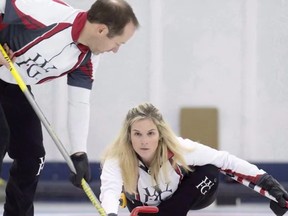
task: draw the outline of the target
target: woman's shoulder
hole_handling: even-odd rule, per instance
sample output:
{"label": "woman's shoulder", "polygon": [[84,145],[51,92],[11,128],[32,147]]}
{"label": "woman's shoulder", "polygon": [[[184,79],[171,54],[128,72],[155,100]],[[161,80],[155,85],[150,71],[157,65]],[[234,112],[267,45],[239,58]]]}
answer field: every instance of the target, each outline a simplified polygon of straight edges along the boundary
{"label": "woman's shoulder", "polygon": [[190,139],[181,137],[177,136],[179,137],[176,137],[179,143],[182,147],[189,148],[194,148],[200,143],[198,143]]}
{"label": "woman's shoulder", "polygon": [[119,167],[119,160],[116,158],[106,158],[104,162],[103,161],[103,166],[106,167],[116,167],[114,168]]}

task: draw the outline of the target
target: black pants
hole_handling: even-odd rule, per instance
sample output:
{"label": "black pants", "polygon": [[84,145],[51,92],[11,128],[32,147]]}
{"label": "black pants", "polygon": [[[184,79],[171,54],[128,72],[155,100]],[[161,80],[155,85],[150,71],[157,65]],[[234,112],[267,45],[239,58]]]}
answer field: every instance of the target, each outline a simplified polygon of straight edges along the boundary
{"label": "black pants", "polygon": [[[189,210],[197,210],[202,209],[210,205],[216,198],[219,180],[219,172],[218,168],[212,165],[202,166],[194,167],[195,171],[187,174],[183,179],[181,183],[178,188],[172,196],[172,197],[165,201],[161,202],[159,206],[158,205],[159,211],[157,214],[139,214],[139,216],[186,216]],[[133,203],[127,198],[127,206],[130,212],[136,207],[144,205],[140,202],[136,201]]]}
{"label": "black pants", "polygon": [[[41,169],[42,170],[44,163],[45,149],[44,151],[41,123],[35,112],[18,86],[19,85],[9,84],[0,80],[0,138],[0,155],[1,157],[0,164],[2,168],[3,158],[6,152],[8,152],[9,157],[14,160],[10,169],[10,174],[6,188],[6,200],[4,206],[4,216],[34,216],[33,201]],[[29,86],[27,87],[31,90]]]}

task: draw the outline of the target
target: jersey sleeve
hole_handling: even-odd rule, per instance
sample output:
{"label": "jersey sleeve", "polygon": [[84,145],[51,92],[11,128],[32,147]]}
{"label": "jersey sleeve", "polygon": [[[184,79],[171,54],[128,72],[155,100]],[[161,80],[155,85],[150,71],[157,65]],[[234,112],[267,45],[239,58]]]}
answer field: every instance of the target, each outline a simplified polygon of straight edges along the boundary
{"label": "jersey sleeve", "polygon": [[263,170],[258,168],[256,165],[252,164],[245,160],[239,158],[225,151],[220,151],[210,147],[193,141],[188,139],[179,138],[180,143],[184,146],[191,149],[189,153],[185,155],[186,162],[190,165],[198,166],[202,166],[207,164],[211,164],[221,169],[229,172],[235,174],[255,183],[261,175],[262,175],[266,172]]}
{"label": "jersey sleeve", "polygon": [[117,214],[118,212],[119,204],[119,200],[122,190],[123,180],[122,182],[122,177],[118,161],[119,160],[109,159],[104,162],[102,172],[100,177],[101,181],[100,194],[100,199],[102,207],[105,209],[106,214],[114,213]]}
{"label": "jersey sleeve", "polygon": [[[48,26],[52,24],[61,22],[63,20],[70,21],[74,20],[74,16],[75,11],[80,11],[73,8],[66,3],[60,0],[15,0],[11,1],[6,0],[7,7],[5,11],[6,16],[5,21],[7,23],[14,23],[21,22],[26,24],[30,27],[42,25],[44,26]],[[45,11],[53,11],[53,13],[45,13]]]}
{"label": "jersey sleeve", "polygon": [[89,127],[90,111],[90,90],[83,88],[76,87],[72,86],[68,86],[68,129],[70,144],[70,154],[77,152],[87,152],[87,143]]}
{"label": "jersey sleeve", "polygon": [[[1,0],[0,3],[0,14],[4,14],[5,10],[6,0]],[[1,22],[1,17],[0,20]]]}
{"label": "jersey sleeve", "polygon": [[68,74],[67,83],[68,85],[82,88],[91,89],[92,89],[92,86],[94,78],[94,74],[96,71],[98,67],[100,59],[100,57],[92,54],[86,57],[90,59],[84,60],[84,64],[80,65],[80,67]]}
{"label": "jersey sleeve", "polygon": [[93,81],[93,76],[98,66],[99,61],[99,57],[94,55],[89,55],[82,65],[74,71],[68,74],[67,82],[68,86],[68,127],[71,149],[71,154],[82,151],[87,152],[87,142],[89,129],[90,109],[90,97]]}

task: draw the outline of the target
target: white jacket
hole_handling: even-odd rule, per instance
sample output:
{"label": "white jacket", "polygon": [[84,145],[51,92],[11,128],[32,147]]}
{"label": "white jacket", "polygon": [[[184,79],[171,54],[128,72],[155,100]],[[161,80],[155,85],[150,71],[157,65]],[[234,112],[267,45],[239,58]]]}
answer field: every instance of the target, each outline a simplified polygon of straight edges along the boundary
{"label": "white jacket", "polygon": [[[256,181],[257,176],[264,174],[266,172],[259,169],[254,165],[246,161],[236,157],[224,151],[219,151],[205,145],[194,142],[188,139],[179,138],[181,145],[194,149],[192,151],[188,151],[184,156],[186,163],[193,166],[201,166],[211,164],[223,170],[230,170],[234,173],[237,173],[253,182]],[[160,173],[159,184],[155,187],[148,172],[139,167],[138,192],[139,192],[138,196],[141,202],[151,206],[156,206],[160,204],[161,200],[164,200],[172,195],[176,191],[180,180],[181,182],[181,177],[171,165],[169,161],[167,161],[169,167],[169,183],[165,183],[161,177],[163,174],[160,168]],[[112,213],[118,213],[119,199],[122,189],[123,182],[119,165],[118,160],[114,159],[109,159],[103,164],[103,168],[101,176],[101,188],[100,199],[103,207],[107,214]],[[143,165],[140,160],[140,166]]]}

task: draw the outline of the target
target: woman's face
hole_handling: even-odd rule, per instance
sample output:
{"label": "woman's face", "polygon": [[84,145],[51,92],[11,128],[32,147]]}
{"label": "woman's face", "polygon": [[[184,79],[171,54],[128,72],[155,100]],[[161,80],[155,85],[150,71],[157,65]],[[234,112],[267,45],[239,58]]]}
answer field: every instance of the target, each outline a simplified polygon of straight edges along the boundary
{"label": "woman's face", "polygon": [[131,126],[131,140],[133,148],[138,155],[139,155],[146,166],[150,166],[151,161],[152,161],[159,143],[159,132],[156,126],[152,120],[150,119],[143,119],[133,123]]}

